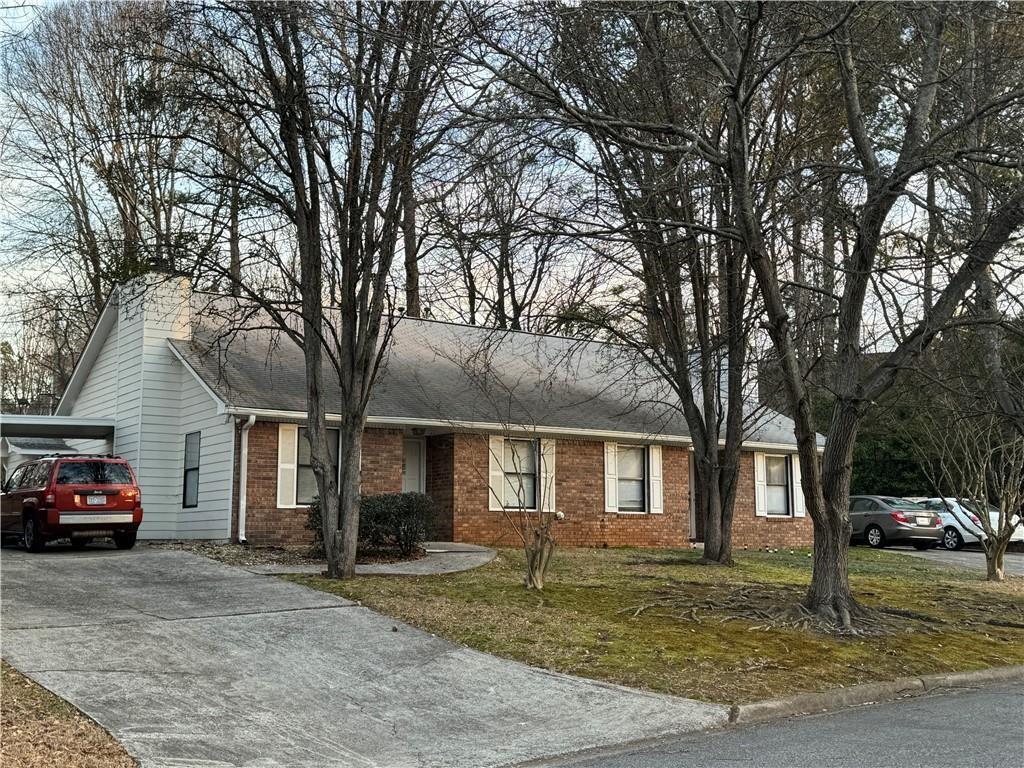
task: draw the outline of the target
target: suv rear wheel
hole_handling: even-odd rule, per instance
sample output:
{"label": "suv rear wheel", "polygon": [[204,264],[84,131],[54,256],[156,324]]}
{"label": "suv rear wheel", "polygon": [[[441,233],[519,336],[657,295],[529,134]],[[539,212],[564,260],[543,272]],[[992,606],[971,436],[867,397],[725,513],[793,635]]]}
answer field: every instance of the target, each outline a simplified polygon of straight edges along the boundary
{"label": "suv rear wheel", "polygon": [[133,548],[136,542],[137,534],[136,530],[118,532],[114,534],[113,538],[116,548],[122,550],[127,550]]}
{"label": "suv rear wheel", "polygon": [[43,551],[45,544],[45,540],[40,533],[37,521],[34,514],[28,513],[24,516],[23,525],[23,540],[25,549],[30,552],[38,553]]}

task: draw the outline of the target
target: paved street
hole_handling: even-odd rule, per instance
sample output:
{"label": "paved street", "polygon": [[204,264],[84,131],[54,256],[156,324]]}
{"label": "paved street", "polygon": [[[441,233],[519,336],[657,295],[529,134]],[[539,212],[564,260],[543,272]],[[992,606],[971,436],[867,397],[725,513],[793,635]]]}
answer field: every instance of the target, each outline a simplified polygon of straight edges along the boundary
{"label": "paved street", "polygon": [[1019,685],[973,690],[950,691],[883,704],[871,705],[830,714],[791,719],[764,725],[723,730],[709,734],[693,734],[636,748],[610,751],[581,758],[530,764],[535,766],[585,768],[997,768],[1021,768],[1024,764],[1024,691]]}
{"label": "paved street", "polygon": [[[965,569],[985,571],[986,565],[984,553],[979,550],[966,548],[959,551],[949,551],[937,549],[923,551],[919,551],[909,547],[891,547],[886,550],[921,558],[926,559],[932,562]],[[1018,552],[1007,552],[1004,559],[1005,572],[1010,575],[1024,576],[1024,553]]]}
{"label": "paved street", "polygon": [[342,599],[181,551],[140,549],[136,551],[51,549],[37,556],[6,547],[1,554],[3,658],[104,725],[146,768],[244,766],[481,768],[722,724],[728,715],[725,708],[552,674],[452,644]]}

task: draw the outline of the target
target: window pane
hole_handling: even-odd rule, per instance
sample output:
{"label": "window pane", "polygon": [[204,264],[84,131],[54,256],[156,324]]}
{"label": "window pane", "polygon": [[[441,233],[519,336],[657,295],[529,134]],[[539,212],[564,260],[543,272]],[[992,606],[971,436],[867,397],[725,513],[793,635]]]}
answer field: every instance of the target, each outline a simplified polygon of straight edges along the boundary
{"label": "window pane", "polygon": [[770,514],[776,514],[783,515],[788,514],[787,505],[787,490],[786,486],[772,485],[767,485],[767,512]]}
{"label": "window pane", "polygon": [[766,459],[766,467],[767,483],[774,485],[785,485],[787,481],[786,462],[785,457],[768,456]]}
{"label": "window pane", "polygon": [[185,471],[184,482],[183,506],[188,507],[193,507],[198,505],[198,491],[199,471],[195,469]]}
{"label": "window pane", "polygon": [[620,478],[633,479],[643,480],[644,476],[644,447],[636,447],[618,446],[617,451],[617,456],[618,474]]}
{"label": "window pane", "polygon": [[513,474],[505,475],[505,508],[514,508],[534,509],[536,505],[536,476],[531,474]]}
{"label": "window pane", "polygon": [[643,480],[624,479],[620,478],[618,482],[618,509],[626,511],[644,511],[644,484]]}
{"label": "window pane", "polygon": [[[308,434],[308,429],[300,427],[298,431],[299,443],[298,441],[297,464],[309,466],[311,459],[311,449]],[[340,432],[336,429],[330,428],[327,431],[332,466],[337,467],[338,463],[338,456]]]}
{"label": "window pane", "polygon": [[531,440],[504,440],[504,468],[505,472],[532,474],[536,472],[536,442]]}
{"label": "window pane", "polygon": [[199,467],[200,451],[200,432],[186,434],[185,441],[185,449],[184,466],[188,469]]}
{"label": "window pane", "polygon": [[297,485],[296,502],[299,504],[310,504],[317,493],[317,489],[315,477],[312,468],[308,467],[298,467],[297,478]]}

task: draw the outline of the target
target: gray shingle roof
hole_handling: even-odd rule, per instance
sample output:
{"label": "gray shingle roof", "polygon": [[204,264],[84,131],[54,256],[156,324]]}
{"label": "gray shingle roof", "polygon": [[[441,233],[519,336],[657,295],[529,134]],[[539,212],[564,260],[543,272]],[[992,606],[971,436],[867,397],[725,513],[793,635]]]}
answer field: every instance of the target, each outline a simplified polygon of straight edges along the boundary
{"label": "gray shingle roof", "polygon": [[[386,360],[368,408],[369,416],[416,422],[481,423],[569,430],[615,432],[686,439],[689,432],[674,395],[647,366],[637,364],[629,351],[614,345],[409,318],[398,321]],[[305,413],[304,359],[300,347],[282,334],[262,329],[237,333],[224,342],[212,329],[196,327],[191,341],[171,340],[175,349],[222,400],[234,407]],[[790,420],[770,412],[747,438],[755,442],[794,443]],[[325,366],[327,413],[337,413],[341,394],[332,370]]]}

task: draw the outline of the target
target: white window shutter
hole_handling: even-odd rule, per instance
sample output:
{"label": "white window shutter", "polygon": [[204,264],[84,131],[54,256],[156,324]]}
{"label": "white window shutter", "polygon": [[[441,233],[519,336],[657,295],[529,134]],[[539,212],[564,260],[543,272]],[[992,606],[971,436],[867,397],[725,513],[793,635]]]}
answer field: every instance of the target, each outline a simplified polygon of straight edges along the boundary
{"label": "white window shutter", "polygon": [[618,508],[617,493],[618,489],[617,466],[617,447],[615,443],[604,443],[605,461],[605,492],[606,512],[611,513],[618,513]]}
{"label": "white window shutter", "polygon": [[278,444],[277,503],[278,507],[286,508],[296,506],[297,453],[298,449],[298,426],[294,424],[279,424]]}
{"label": "white window shutter", "polygon": [[556,441],[551,439],[541,439],[540,444],[540,481],[542,497],[542,508],[545,513],[555,513],[555,491],[556,483],[555,479]]}
{"label": "white window shutter", "polygon": [[489,436],[489,510],[502,510],[504,506],[504,488],[505,482],[503,465],[504,455],[504,438],[500,436]]}
{"label": "white window shutter", "polygon": [[755,515],[761,517],[767,517],[766,476],[765,455],[762,453],[754,453],[755,495]]}
{"label": "white window shutter", "polygon": [[664,512],[663,493],[662,447],[658,445],[651,445],[648,449],[648,486],[649,512],[653,514],[659,514]]}
{"label": "white window shutter", "polygon": [[792,505],[795,517],[805,517],[805,502],[803,492],[799,459],[798,455],[794,454],[789,457],[789,461],[791,469],[791,483]]}

